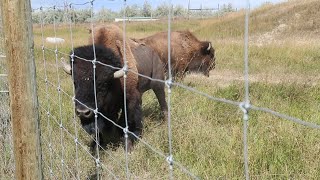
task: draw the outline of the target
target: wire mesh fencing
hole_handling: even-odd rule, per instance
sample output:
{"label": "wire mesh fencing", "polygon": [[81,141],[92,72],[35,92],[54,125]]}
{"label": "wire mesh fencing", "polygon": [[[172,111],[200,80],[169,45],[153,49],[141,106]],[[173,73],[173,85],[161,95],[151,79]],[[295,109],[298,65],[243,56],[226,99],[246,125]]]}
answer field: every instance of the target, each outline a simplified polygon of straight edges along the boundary
{"label": "wire mesh fencing", "polygon": [[[5,59],[6,58],[5,51],[5,46],[3,32],[2,20],[0,17],[0,103],[1,101],[0,110],[0,120],[1,118],[0,127],[0,151],[3,154],[0,158],[1,163],[0,165],[0,169],[5,173],[3,174],[5,179],[11,179],[13,178],[15,166],[14,165],[13,148],[13,144],[11,124],[10,118],[9,101],[9,93],[7,77],[8,76],[7,71]],[[1,11],[0,9],[0,14],[2,14]]]}
{"label": "wire mesh fencing", "polygon": [[[243,178],[250,179],[250,166],[249,159],[250,151],[248,135],[250,116],[249,112],[255,111],[268,113],[274,116],[305,126],[316,129],[320,128],[318,124],[305,121],[301,119],[289,116],[267,108],[257,106],[250,103],[249,80],[249,60],[248,56],[249,44],[249,0],[246,7],[244,38],[244,92],[242,101],[238,101],[217,97],[180,82],[174,80],[171,70],[171,19],[172,13],[169,9],[168,16],[168,74],[166,79],[155,79],[128,68],[126,52],[127,34],[125,21],[121,24],[123,32],[123,67],[116,67],[99,61],[96,56],[94,40],[92,46],[94,55],[92,59],[88,59],[74,55],[74,49],[79,45],[87,44],[87,39],[76,37],[75,32],[79,31],[74,21],[74,8],[89,9],[91,18],[93,19],[96,0],[80,3],[66,3],[62,6],[41,7],[35,10],[40,12],[40,33],[35,39],[36,48],[37,78],[39,98],[39,108],[41,123],[41,134],[43,167],[45,178],[52,179],[142,179],[154,178],[152,174],[147,174],[143,177],[137,175],[131,168],[142,172],[149,167],[136,167],[137,163],[130,159],[136,156],[145,156],[143,165],[153,166],[155,162],[162,174],[158,179],[173,179],[177,176],[181,178],[194,179],[211,178],[200,176],[201,171],[194,166],[198,162],[184,164],[185,160],[180,157],[184,153],[173,140],[177,133],[173,132],[173,126],[176,114],[172,114],[172,95],[179,89],[194,95],[203,97],[204,101],[217,102],[232,106],[234,110],[242,112],[243,126],[242,142],[243,154],[240,159],[243,164]],[[154,82],[161,82],[166,86],[168,111],[166,125],[160,127],[164,129],[159,139],[160,144],[151,144],[145,136],[140,137],[129,130],[127,110],[127,105],[128,73],[131,73]],[[102,66],[124,71],[123,84],[124,126],[118,124],[116,119],[109,119],[107,115],[102,113],[98,107],[98,95],[96,77],[96,66]],[[75,59],[78,61],[89,62],[93,75],[93,84],[94,106],[88,105],[75,97],[77,87],[73,83],[75,77],[73,72]],[[99,144],[98,117],[113,124],[116,128],[123,131],[125,142],[122,148],[116,148],[111,145],[106,147]],[[80,104],[94,113],[95,130],[93,134],[88,134],[79,121],[75,110],[76,104]],[[133,136],[137,139],[138,147],[143,149],[143,154],[128,153],[128,136]],[[61,58],[70,59],[71,76],[63,72],[60,61]],[[45,40],[48,35],[56,40],[62,36],[66,41],[71,42],[66,45],[56,43],[52,45]],[[43,16],[45,10],[53,10],[52,24],[44,24],[44,18],[51,18]],[[89,34],[77,33],[93,39],[95,38],[94,29],[96,25],[93,21],[87,23],[91,30]],[[56,19],[55,13],[65,11],[65,21],[62,23]],[[98,144],[93,150],[88,146],[91,142]],[[191,152],[189,156],[197,156],[197,152]],[[191,142],[193,138],[182,137]],[[126,1],[123,1],[123,8],[126,9]],[[203,149],[202,154],[211,149]],[[6,123],[10,123],[8,115]],[[126,19],[126,13],[122,19]],[[61,33],[67,29],[67,33]],[[8,108],[2,110],[8,112]],[[185,127],[181,125],[179,129]]]}

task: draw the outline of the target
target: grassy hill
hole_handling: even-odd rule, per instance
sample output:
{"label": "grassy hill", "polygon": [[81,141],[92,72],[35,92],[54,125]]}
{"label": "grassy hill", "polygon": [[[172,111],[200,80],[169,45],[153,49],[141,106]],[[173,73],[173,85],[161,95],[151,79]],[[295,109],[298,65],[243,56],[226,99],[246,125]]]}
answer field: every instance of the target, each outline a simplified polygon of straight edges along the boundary
{"label": "grassy hill", "polygon": [[[251,12],[250,17],[249,69],[250,77],[250,102],[254,105],[267,108],[314,123],[320,124],[320,46],[319,42],[320,24],[320,1],[309,0],[307,1],[294,1],[273,5],[266,5]],[[236,106],[220,103],[175,86],[172,91],[171,109],[172,116],[173,158],[201,179],[244,179],[242,111]],[[258,111],[250,111],[248,143],[249,147],[249,166],[251,179],[320,179],[320,155],[319,131]],[[244,37],[244,10],[224,16],[201,20],[174,20],[172,26],[173,30],[191,30],[199,39],[211,41],[216,49],[216,68],[211,73],[209,78],[193,74],[188,75],[181,83],[213,96],[240,102],[244,99],[243,75]],[[49,99],[50,105],[47,102],[46,85],[44,81],[44,69],[41,46],[41,28],[35,25],[34,30],[39,98],[41,115],[44,173],[46,178],[50,177],[49,170],[51,166],[57,179],[61,179],[61,153],[64,148],[65,176],[72,178],[77,171],[75,157],[76,148],[72,136],[63,131],[63,145],[60,137],[58,95],[55,86],[48,84]],[[168,164],[165,158],[158,156],[140,141],[129,156],[129,169],[132,174],[131,179],[168,179]],[[143,97],[144,129],[143,139],[167,156],[168,150],[167,124],[160,115],[159,106],[153,93],[148,91]],[[69,96],[62,94],[62,116],[64,126],[72,135],[79,131],[79,139],[85,147],[78,146],[80,176],[82,180],[94,171],[94,161],[86,151],[89,138],[72,118],[73,112],[72,100]],[[112,179],[111,171],[121,179],[125,179],[124,152],[121,147],[116,149],[109,149],[101,153],[101,160],[107,169],[102,172],[104,179]],[[127,23],[127,35],[136,38],[147,36],[159,31],[167,31],[167,20],[155,22],[135,22]],[[58,82],[55,65],[55,56],[53,52],[45,50],[48,80],[54,84]],[[73,42],[75,46],[86,44],[88,38],[87,25],[76,25],[73,29]],[[67,43],[58,46],[59,51],[68,54],[71,49],[69,26],[57,26],[57,36],[65,38]],[[72,96],[71,78],[59,70],[62,89]],[[178,166],[174,165],[174,179],[192,179]],[[43,32],[45,37],[54,35],[52,26],[46,25]],[[47,118],[45,110],[49,105],[53,117]],[[0,177],[11,177],[6,173],[0,172]],[[52,141],[53,151],[47,146]],[[54,49],[52,45],[45,46]]]}

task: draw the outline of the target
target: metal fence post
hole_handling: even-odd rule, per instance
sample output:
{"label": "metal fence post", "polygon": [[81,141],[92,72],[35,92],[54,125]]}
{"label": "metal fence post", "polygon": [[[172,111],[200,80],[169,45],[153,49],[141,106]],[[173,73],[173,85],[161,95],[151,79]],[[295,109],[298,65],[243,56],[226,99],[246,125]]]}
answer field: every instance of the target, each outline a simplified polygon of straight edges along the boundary
{"label": "metal fence post", "polygon": [[6,56],[8,68],[10,103],[11,117],[13,132],[16,179],[26,179],[31,180],[42,179],[41,162],[40,133],[38,107],[38,103],[36,87],[36,75],[34,57],[33,30],[32,25],[31,7],[30,0],[25,1],[15,0],[1,0],[0,6],[3,14],[2,18],[6,49]]}

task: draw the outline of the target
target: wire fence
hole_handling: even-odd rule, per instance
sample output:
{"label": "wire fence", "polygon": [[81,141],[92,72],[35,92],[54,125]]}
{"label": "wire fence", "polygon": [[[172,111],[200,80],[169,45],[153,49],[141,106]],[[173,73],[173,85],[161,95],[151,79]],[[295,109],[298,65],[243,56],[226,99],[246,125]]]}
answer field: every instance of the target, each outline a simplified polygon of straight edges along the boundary
{"label": "wire fence", "polygon": [[[8,88],[7,73],[5,58],[6,58],[5,50],[5,46],[3,33],[2,18],[0,18],[0,103],[1,101],[0,110],[0,152],[6,152],[5,156],[1,155],[0,158],[0,169],[3,171],[8,173],[9,174],[3,177],[4,178],[10,179],[14,178],[13,176],[15,168],[14,164],[13,149],[13,141],[12,134],[10,117],[9,102],[9,98],[8,94],[9,92]],[[0,7],[0,14],[2,17],[2,12]]]}
{"label": "wire fence", "polygon": [[[56,83],[50,82],[48,79],[45,52],[48,51],[55,53],[55,66],[58,67],[58,55],[68,55],[58,50],[57,45],[52,49],[45,47],[44,40],[43,30],[41,30],[42,34],[42,50],[44,65],[44,82],[46,87],[45,91],[47,102],[47,107],[43,107],[40,102],[40,105],[47,115],[48,116],[47,127],[49,140],[45,140],[49,149],[50,162],[48,166],[50,174],[53,178],[54,174],[53,160],[52,156],[57,153],[53,153],[52,142],[52,129],[52,119],[54,119],[54,124],[60,127],[61,154],[59,157],[61,160],[61,168],[64,165],[64,159],[63,155],[65,154],[63,146],[64,133],[73,138],[76,145],[76,165],[79,161],[77,153],[79,147],[83,148],[94,161],[96,166],[96,172],[95,176],[99,179],[100,175],[101,167],[105,167],[104,163],[100,161],[100,153],[99,148],[103,148],[99,145],[96,149],[96,155],[94,156],[88,151],[84,145],[82,145],[77,136],[77,129],[81,126],[74,120],[76,119],[75,112],[73,117],[75,125],[75,136],[71,135],[74,134],[68,130],[63,123],[62,119],[61,102],[61,93],[65,93],[71,99],[81,104],[95,113],[95,125],[97,130],[97,118],[99,114],[118,128],[122,129],[125,133],[126,142],[127,142],[128,134],[134,136],[142,143],[149,148],[159,156],[169,163],[170,177],[172,178],[173,163],[175,164],[192,177],[198,178],[190,172],[183,166],[179,163],[173,161],[171,151],[171,144],[170,147],[170,152],[168,156],[164,153],[156,149],[146,141],[142,139],[134,133],[128,130],[127,114],[125,111],[126,127],[119,126],[115,121],[108,118],[105,115],[98,111],[97,103],[96,88],[94,90],[96,107],[93,109],[88,106],[67,93],[61,88],[61,83],[58,69],[56,69],[57,79]],[[55,87],[58,91],[58,102],[54,103],[58,105],[59,117],[55,117],[50,112],[51,106],[50,99],[49,86]],[[127,143],[125,143],[125,166],[126,178],[129,179],[130,175],[128,159],[128,150]],[[84,59],[81,57],[71,56],[73,63],[73,58],[75,57],[80,60],[92,62],[94,71],[95,69],[95,64],[101,64],[110,67],[110,65],[103,64],[102,62],[96,61],[95,52],[94,52],[94,59]],[[126,33],[125,28],[127,22],[123,21],[124,37],[124,67],[128,66],[127,65],[125,49],[126,45]],[[91,12],[91,16],[93,16],[93,10],[94,0],[80,4],[69,4],[69,8],[71,8],[75,5],[85,5],[90,4]],[[72,53],[73,51],[72,21],[70,21],[70,30],[72,46]],[[54,38],[57,38],[56,31],[56,20],[53,21]],[[98,144],[98,134],[96,130],[95,137],[91,139]],[[168,84],[168,81],[150,78],[150,80],[159,81]],[[65,178],[65,173],[63,167],[61,170],[61,178]],[[114,178],[118,178],[112,171],[106,169]],[[124,77],[124,92],[126,92],[126,75]],[[77,165],[76,176],[78,179],[80,170]],[[94,26],[91,22],[92,35],[92,39],[94,39],[93,30]],[[168,122],[169,122],[168,127],[170,127],[170,111],[169,109]],[[127,71],[140,75],[139,73],[129,69]],[[57,6],[47,7],[56,11]],[[124,93],[124,104],[126,107],[126,94]],[[168,100],[168,104],[170,104],[170,94],[169,92]],[[169,79],[172,79],[170,71],[169,72]],[[95,46],[93,41],[93,49],[95,51]],[[124,2],[124,9],[126,6],[126,2]],[[45,8],[40,8],[41,12]],[[126,112],[127,107],[123,108]],[[41,24],[41,29],[43,28],[43,24]],[[168,87],[170,91],[171,86]],[[170,138],[171,134],[169,134],[169,140]],[[169,19],[169,25],[170,23],[170,17]],[[116,68],[115,66],[110,68]],[[96,83],[94,82],[94,87]],[[124,18],[125,20],[125,13]]]}
{"label": "wire fence", "polygon": [[[174,158],[174,149],[172,143],[172,131],[171,98],[173,87],[181,88],[196,95],[202,96],[211,101],[228,104],[239,108],[243,113],[243,149],[244,177],[250,180],[249,170],[248,133],[249,111],[259,111],[271,114],[280,118],[315,129],[320,129],[320,125],[289,116],[264,107],[260,107],[250,104],[249,81],[248,38],[249,40],[249,1],[247,1],[245,20],[244,55],[244,85],[245,89],[244,100],[241,102],[216,97],[191,87],[178,82],[174,82],[171,70],[171,21],[172,11],[168,12],[168,78],[164,80],[152,78],[139,73],[128,68],[126,53],[126,18],[124,12],[123,31],[124,65],[122,69],[127,73],[132,73],[152,81],[160,82],[166,85],[167,89],[167,101],[168,105],[167,126],[167,139],[168,145],[166,150],[157,147],[129,130],[128,125],[126,94],[127,90],[127,78],[126,73],[123,79],[125,126],[120,126],[115,119],[110,119],[98,109],[97,98],[96,80],[94,79],[94,97],[95,107],[93,108],[75,98],[75,86],[70,84],[69,76],[61,74],[61,70],[59,61],[60,57],[67,57],[71,59],[71,68],[73,71],[74,63],[74,57],[81,61],[92,62],[93,76],[96,77],[96,64],[116,69],[120,69],[96,60],[94,40],[93,43],[94,59],[86,59],[74,55],[75,44],[74,27],[72,9],[78,6],[85,7],[89,6],[91,10],[91,18],[94,13],[95,0],[77,4],[71,3],[66,6],[62,6],[42,7],[34,11],[41,11],[41,22],[43,21],[43,12],[47,9],[52,9],[56,11],[68,10],[67,14],[69,21],[69,27],[71,47],[71,55],[59,50],[57,43],[53,46],[46,44],[45,39],[46,33],[45,28],[45,24],[41,23],[41,39],[39,41],[41,45],[36,45],[41,51],[42,63],[43,67],[38,67],[38,74],[37,78],[39,95],[39,108],[41,120],[42,144],[43,164],[44,174],[48,175],[50,179],[81,179],[85,178],[108,179],[139,179],[134,173],[130,171],[130,155],[127,144],[129,135],[135,137],[138,141],[141,144],[158,158],[162,159],[163,163],[167,163],[168,174],[163,176],[170,179],[174,179],[176,171],[181,171],[187,177],[193,179],[200,179],[196,172],[192,172],[192,167],[188,167]],[[98,116],[102,117],[124,132],[125,142],[125,152],[123,157],[116,156],[99,144],[98,121]],[[95,133],[93,136],[85,133],[85,131],[77,119],[75,108],[75,103],[78,103],[95,113]],[[54,18],[52,28],[55,40],[58,35],[59,27]],[[97,145],[94,152],[90,151],[87,145],[89,141],[94,141]],[[91,38],[94,39],[94,29],[95,25],[92,21],[90,24],[91,32]],[[126,1],[123,1],[123,8],[126,8]],[[74,72],[70,78],[74,81]],[[94,163],[95,169],[90,168]],[[75,147],[71,151],[69,146]],[[170,6],[172,1],[168,1]],[[7,75],[1,75],[2,78]],[[119,171],[121,168],[123,172]]]}

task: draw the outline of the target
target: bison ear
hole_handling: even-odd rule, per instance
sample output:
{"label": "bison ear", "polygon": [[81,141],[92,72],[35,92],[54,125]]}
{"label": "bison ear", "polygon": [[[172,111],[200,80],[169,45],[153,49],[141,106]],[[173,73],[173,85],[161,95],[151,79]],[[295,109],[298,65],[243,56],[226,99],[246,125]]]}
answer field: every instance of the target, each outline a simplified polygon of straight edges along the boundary
{"label": "bison ear", "polygon": [[61,59],[61,63],[64,71],[68,74],[71,75],[72,71],[71,67],[69,63],[66,63],[65,59],[62,57]]}

